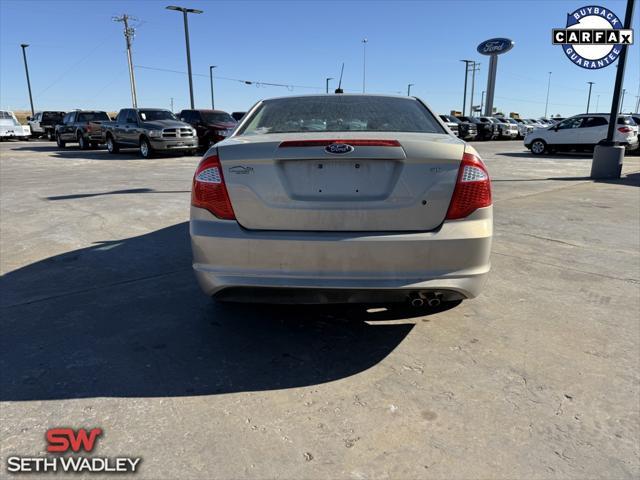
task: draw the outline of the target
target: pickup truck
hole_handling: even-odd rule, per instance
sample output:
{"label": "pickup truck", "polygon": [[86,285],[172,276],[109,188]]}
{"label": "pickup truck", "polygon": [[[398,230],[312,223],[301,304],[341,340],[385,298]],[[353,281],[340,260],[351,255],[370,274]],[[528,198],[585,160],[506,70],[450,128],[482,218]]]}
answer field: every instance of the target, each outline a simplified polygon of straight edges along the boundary
{"label": "pickup truck", "polygon": [[55,136],[56,142],[59,148],[64,148],[68,142],[77,142],[81,149],[96,148],[99,144],[104,142],[101,132],[101,125],[105,122],[110,122],[110,118],[105,111],[87,111],[78,110],[67,113],[64,117],[61,124],[56,125],[55,130]]}
{"label": "pickup truck", "polygon": [[40,111],[35,113],[33,117],[29,116],[27,118],[28,125],[30,126],[31,132],[34,138],[46,136],[49,140],[54,140],[55,128],[62,120],[66,112],[58,111]]}
{"label": "pickup truck", "polygon": [[194,129],[186,123],[179,121],[172,112],[162,109],[142,109],[127,108],[120,110],[115,121],[111,122],[104,122],[96,126],[95,137],[99,143],[106,143],[108,151],[113,154],[118,153],[120,148],[139,148],[140,153],[143,158],[150,158],[156,152],[182,151],[192,154],[196,153],[198,148],[198,138]]}
{"label": "pickup truck", "polygon": [[189,124],[196,130],[200,147],[206,150],[212,145],[223,140],[232,133],[237,124],[233,117],[226,112],[219,110],[214,110],[201,109],[197,110],[182,110],[178,116],[179,119]]}

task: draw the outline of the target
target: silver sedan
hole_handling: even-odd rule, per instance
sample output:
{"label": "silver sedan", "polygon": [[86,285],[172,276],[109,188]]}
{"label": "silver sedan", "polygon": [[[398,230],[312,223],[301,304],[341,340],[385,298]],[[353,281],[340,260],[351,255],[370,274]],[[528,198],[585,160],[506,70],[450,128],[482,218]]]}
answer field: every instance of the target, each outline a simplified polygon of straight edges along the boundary
{"label": "silver sedan", "polygon": [[489,271],[492,234],[492,206],[490,177],[485,166],[475,149],[453,135],[423,101],[412,97],[337,94],[276,98],[259,102],[247,114],[230,137],[210,148],[197,168],[193,180],[190,230],[193,253],[193,267],[203,292],[219,300],[285,303],[369,303],[410,302],[414,305],[432,305],[474,297],[480,293]]}

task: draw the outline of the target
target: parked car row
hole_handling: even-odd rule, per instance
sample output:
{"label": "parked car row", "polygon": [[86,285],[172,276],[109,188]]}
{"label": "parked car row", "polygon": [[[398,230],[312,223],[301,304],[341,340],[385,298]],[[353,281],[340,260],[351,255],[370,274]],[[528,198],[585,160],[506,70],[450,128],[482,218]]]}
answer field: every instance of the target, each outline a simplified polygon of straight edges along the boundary
{"label": "parked car row", "polygon": [[59,124],[55,126],[54,136],[59,148],[65,148],[68,143],[77,143],[81,149],[96,148],[104,144],[110,153],[118,153],[121,148],[138,148],[142,157],[148,158],[157,152],[179,151],[194,154],[200,150],[205,149],[230,135],[237,123],[227,112],[216,110],[183,110],[177,118],[170,110],[149,108],[125,108],[120,111],[115,119],[111,120],[105,111],[75,110],[64,115]]}
{"label": "parked car row", "polygon": [[439,115],[440,118],[455,135],[465,140],[484,140],[507,139],[524,139],[527,134],[538,128],[542,128],[546,126],[550,126],[555,123],[546,119],[533,119],[507,118],[503,116],[482,116],[478,117],[470,116]]}

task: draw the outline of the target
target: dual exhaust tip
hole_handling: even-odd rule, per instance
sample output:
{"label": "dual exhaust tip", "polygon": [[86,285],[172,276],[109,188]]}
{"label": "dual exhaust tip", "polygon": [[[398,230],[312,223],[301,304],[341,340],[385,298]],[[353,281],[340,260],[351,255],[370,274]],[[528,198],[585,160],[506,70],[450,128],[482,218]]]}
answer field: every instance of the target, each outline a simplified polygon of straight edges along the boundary
{"label": "dual exhaust tip", "polygon": [[418,308],[422,307],[426,305],[433,308],[440,306],[442,302],[442,294],[437,292],[421,292],[410,295],[409,299],[412,307]]}

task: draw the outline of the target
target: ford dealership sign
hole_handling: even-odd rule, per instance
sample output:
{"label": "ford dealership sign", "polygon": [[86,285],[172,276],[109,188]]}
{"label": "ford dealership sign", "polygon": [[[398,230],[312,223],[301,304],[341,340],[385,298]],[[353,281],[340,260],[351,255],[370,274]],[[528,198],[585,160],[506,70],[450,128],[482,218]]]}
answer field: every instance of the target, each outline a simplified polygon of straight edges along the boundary
{"label": "ford dealership sign", "polygon": [[480,54],[487,55],[496,55],[505,53],[512,49],[515,43],[511,40],[506,38],[491,38],[493,39],[486,40],[478,45],[477,50]]}

